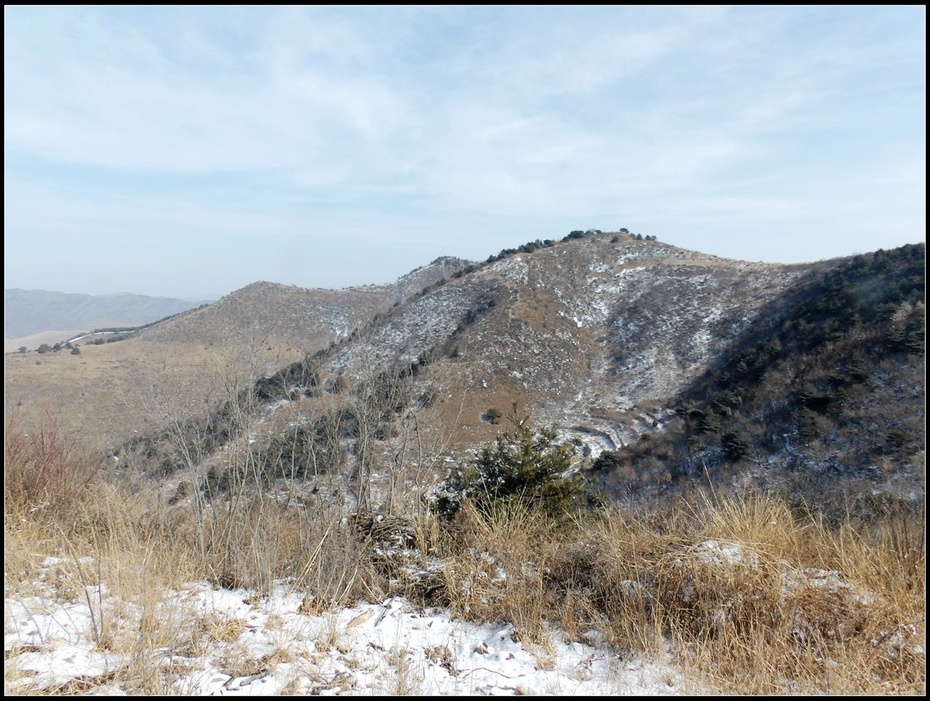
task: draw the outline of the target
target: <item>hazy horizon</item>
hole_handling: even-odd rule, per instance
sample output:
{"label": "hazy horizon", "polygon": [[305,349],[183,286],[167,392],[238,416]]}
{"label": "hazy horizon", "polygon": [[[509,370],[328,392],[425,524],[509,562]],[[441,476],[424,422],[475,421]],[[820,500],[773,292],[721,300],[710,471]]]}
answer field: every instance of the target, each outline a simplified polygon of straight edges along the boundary
{"label": "hazy horizon", "polygon": [[[167,294],[158,294],[148,295],[125,290],[113,292],[106,292],[97,294],[74,291],[67,291],[38,288],[5,287],[5,291],[46,292],[56,294],[97,297],[118,296],[125,295],[178,300],[198,305],[216,302],[223,297],[253,284],[264,282],[298,287],[308,289],[342,290],[363,287],[391,284],[405,275],[434,262],[430,261],[416,266],[392,279],[381,282],[372,282],[340,287],[325,287],[309,285],[302,285],[265,279],[252,281],[231,289],[217,291],[212,294],[196,297]],[[465,259],[475,263],[483,262],[487,257],[479,259]],[[505,248],[515,248],[525,242],[516,242],[511,246],[505,246]],[[870,253],[875,251],[863,251],[860,253]],[[496,255],[498,250],[488,255]],[[799,262],[816,262],[812,260]],[[694,249],[701,253],[707,252]]]}

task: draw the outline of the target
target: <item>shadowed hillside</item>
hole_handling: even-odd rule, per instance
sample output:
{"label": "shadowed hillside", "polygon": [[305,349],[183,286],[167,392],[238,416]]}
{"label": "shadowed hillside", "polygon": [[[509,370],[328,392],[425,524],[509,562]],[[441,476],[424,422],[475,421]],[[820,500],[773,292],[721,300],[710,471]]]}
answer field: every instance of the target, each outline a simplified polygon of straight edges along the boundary
{"label": "shadowed hillside", "polygon": [[[785,296],[766,306],[714,363],[679,392],[675,401],[677,418],[653,440],[602,456],[595,466],[603,483],[630,489],[657,483],[657,477],[702,481],[713,475],[718,482],[734,479],[800,494],[822,509],[847,486],[887,506],[899,498],[915,507],[920,498],[925,458],[925,246],[912,245],[839,260],[802,278]],[[845,501],[833,508],[847,509]]]}

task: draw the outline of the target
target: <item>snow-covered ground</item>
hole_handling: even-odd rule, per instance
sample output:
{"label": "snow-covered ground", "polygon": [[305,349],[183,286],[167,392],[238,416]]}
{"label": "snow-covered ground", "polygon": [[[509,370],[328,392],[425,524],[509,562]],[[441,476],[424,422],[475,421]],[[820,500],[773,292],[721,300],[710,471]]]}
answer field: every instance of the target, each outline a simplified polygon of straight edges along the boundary
{"label": "snow-covered ground", "polygon": [[169,631],[174,643],[148,650],[146,669],[160,669],[164,693],[195,695],[346,694],[516,695],[521,694],[578,695],[681,695],[701,690],[663,661],[620,656],[598,645],[593,630],[585,645],[553,630],[549,646],[524,643],[510,624],[482,625],[451,619],[447,610],[419,610],[401,597],[322,613],[306,611],[303,595],[282,584],[271,595],[260,597],[249,591],[217,589],[206,583],[193,583],[178,591],[166,592],[146,615],[143,605],[121,600],[104,587],[79,587],[68,600],[56,594],[50,583],[62,561],[48,558],[33,596],[8,596],[5,601],[5,691],[9,693],[80,690],[86,693],[117,695],[136,692],[130,673],[139,662],[138,644],[131,643],[151,621]]}
{"label": "snow-covered ground", "polygon": [[[555,628],[531,640],[509,623],[479,624],[452,618],[448,610],[420,608],[400,597],[324,611],[294,587],[278,582],[266,596],[246,589],[223,589],[198,581],[171,591],[145,591],[140,601],[121,598],[105,584],[85,586],[98,564],[90,558],[46,558],[35,581],[5,596],[5,693],[35,693],[125,695],[292,695],[707,695],[715,692],[675,665],[668,654],[648,657],[619,652],[602,644],[598,631],[586,631],[572,639]],[[804,640],[818,631],[832,639],[851,639],[877,600],[875,594],[846,582],[838,571],[809,568],[796,570],[783,563],[781,581],[786,604],[793,606],[791,639]],[[760,568],[759,553],[742,543],[708,540],[684,552],[673,564],[715,569]],[[924,634],[919,623],[889,623],[869,640],[891,664],[925,659]],[[717,587],[722,579],[684,578],[685,598],[703,595],[694,587]],[[706,612],[709,627],[727,622],[728,607]]]}

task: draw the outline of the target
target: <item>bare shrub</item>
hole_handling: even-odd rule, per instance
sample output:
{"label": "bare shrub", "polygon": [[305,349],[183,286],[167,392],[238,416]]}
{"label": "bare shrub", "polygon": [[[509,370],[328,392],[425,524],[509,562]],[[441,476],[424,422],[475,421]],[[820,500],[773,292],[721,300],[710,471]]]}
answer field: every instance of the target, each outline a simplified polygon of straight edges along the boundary
{"label": "bare shrub", "polygon": [[56,417],[49,413],[38,427],[24,427],[13,412],[6,422],[4,437],[4,500],[6,514],[21,514],[40,511],[51,517],[64,517],[80,503],[87,490],[100,479],[99,470],[93,456],[75,440],[63,432]]}

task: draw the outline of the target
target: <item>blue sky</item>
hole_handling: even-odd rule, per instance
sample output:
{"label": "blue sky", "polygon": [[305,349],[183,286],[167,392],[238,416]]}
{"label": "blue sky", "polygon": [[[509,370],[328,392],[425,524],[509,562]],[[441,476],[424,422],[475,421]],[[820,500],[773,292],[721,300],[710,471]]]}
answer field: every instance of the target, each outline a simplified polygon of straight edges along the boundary
{"label": "blue sky", "polygon": [[196,299],[215,298],[258,280],[328,288],[388,282],[444,254],[477,260],[534,239],[560,239],[573,229],[630,229],[675,245],[732,258],[788,263],[823,259],[924,241],[926,221],[926,11],[924,7],[661,7],[77,8],[4,7],[4,171],[5,287],[99,294],[122,292]]}

